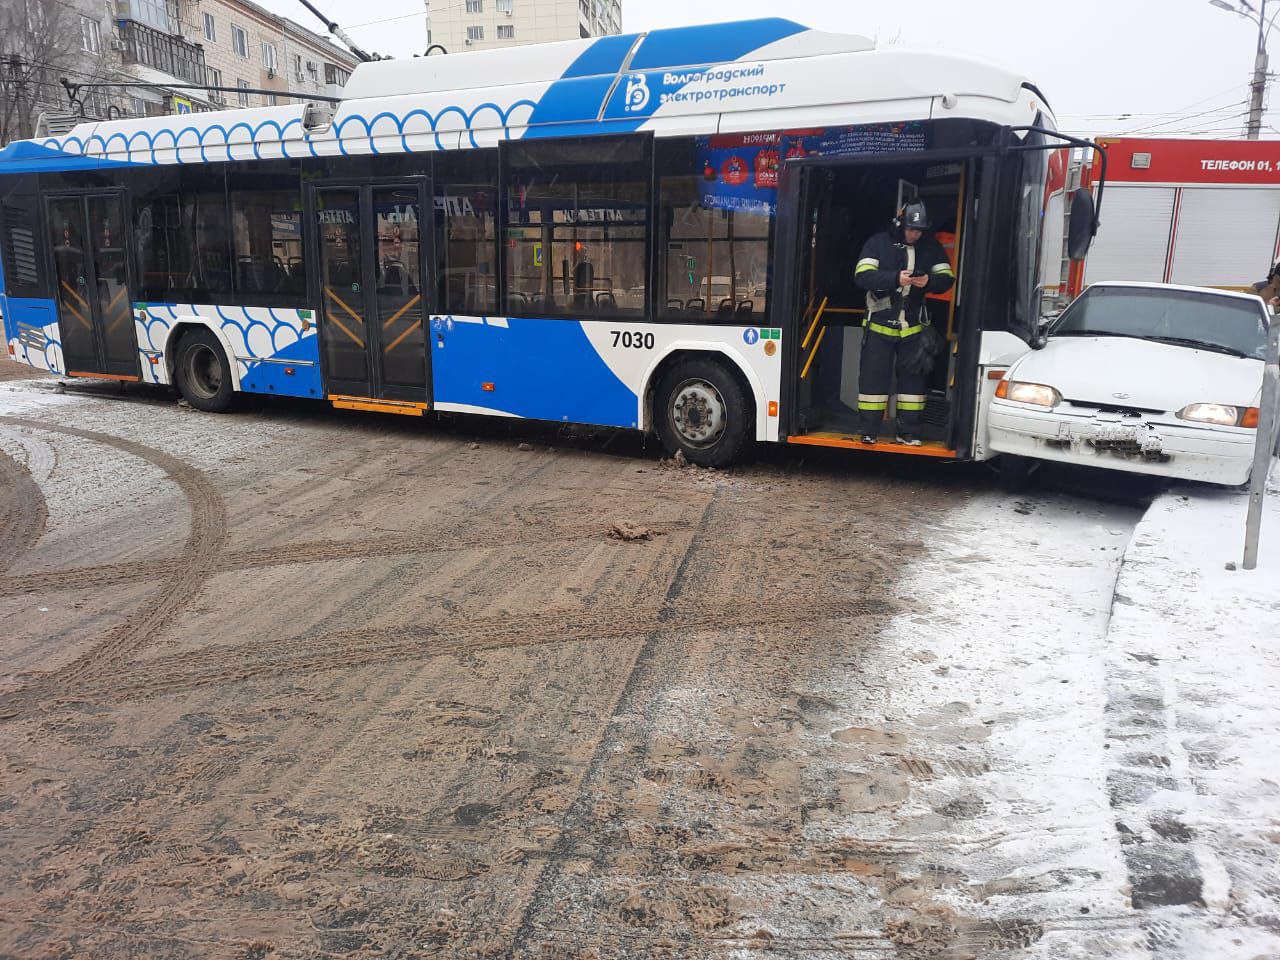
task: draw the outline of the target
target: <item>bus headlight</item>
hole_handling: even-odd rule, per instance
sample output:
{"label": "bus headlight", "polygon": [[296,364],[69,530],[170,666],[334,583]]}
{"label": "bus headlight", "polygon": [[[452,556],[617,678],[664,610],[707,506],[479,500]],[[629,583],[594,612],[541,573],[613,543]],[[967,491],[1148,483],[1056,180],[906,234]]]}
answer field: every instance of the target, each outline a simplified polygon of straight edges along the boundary
{"label": "bus headlight", "polygon": [[998,386],[995,394],[998,398],[1045,407],[1051,409],[1060,403],[1062,398],[1059,392],[1049,385],[1017,381],[1002,380]]}
{"label": "bus headlight", "polygon": [[1256,427],[1258,419],[1258,408],[1237,406],[1217,403],[1191,403],[1176,413],[1178,419],[1224,426],[1235,426]]}

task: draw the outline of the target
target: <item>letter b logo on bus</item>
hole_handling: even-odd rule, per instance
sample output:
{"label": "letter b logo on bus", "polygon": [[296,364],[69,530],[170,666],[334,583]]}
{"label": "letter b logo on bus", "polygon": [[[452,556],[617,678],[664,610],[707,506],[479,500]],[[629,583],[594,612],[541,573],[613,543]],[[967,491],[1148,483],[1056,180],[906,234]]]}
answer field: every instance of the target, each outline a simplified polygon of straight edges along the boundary
{"label": "letter b logo on bus", "polygon": [[650,93],[645,76],[641,74],[629,74],[625,90],[625,111],[630,112],[635,112],[643,110],[650,100]]}

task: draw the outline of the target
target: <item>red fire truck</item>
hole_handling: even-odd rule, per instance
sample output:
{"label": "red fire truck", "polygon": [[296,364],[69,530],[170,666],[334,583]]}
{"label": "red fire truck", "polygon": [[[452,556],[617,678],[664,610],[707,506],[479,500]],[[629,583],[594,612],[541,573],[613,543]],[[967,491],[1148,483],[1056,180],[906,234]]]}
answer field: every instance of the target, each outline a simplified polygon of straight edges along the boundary
{"label": "red fire truck", "polygon": [[[1102,226],[1085,263],[1073,266],[1068,289],[1074,296],[1085,284],[1109,280],[1152,281],[1242,290],[1267,277],[1272,265],[1280,258],[1280,141],[1099,138],[1109,160]],[[1097,176],[1097,165],[1083,174],[1091,181]]]}

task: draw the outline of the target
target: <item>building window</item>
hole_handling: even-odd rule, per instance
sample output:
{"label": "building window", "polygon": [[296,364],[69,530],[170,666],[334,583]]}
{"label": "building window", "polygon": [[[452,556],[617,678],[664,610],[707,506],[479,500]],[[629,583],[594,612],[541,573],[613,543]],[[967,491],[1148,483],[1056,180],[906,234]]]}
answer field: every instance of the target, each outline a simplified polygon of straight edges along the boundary
{"label": "building window", "polygon": [[122,19],[131,19],[166,33],[177,33],[177,25],[166,0],[129,0],[123,6]]}
{"label": "building window", "polygon": [[663,141],[658,151],[658,204],[661,233],[658,240],[659,282],[663,285],[656,298],[657,310],[666,320],[694,319],[756,323],[765,314],[769,289],[769,252],[776,190],[759,189],[757,197],[718,178],[707,178],[706,171],[739,158],[731,144],[720,144],[707,137]]}
{"label": "building window", "polygon": [[204,33],[205,39],[211,42],[216,42],[216,29],[215,20],[212,14],[207,12],[203,14]]}
{"label": "building window", "polygon": [[496,311],[497,277],[496,215],[497,211],[497,150],[468,151],[465,155],[438,153],[434,163],[436,248],[439,308],[443,312],[474,316],[490,314]]}
{"label": "building window", "polygon": [[299,81],[304,79],[302,56],[299,54],[292,54],[292,67],[295,79]]}
{"label": "building window", "polygon": [[497,39],[502,40],[509,40],[514,39],[514,25],[502,24],[497,26]]}
{"label": "building window", "polygon": [[644,311],[647,267],[646,246],[649,200],[648,141],[639,137],[598,137],[550,142],[513,142],[507,154],[504,180],[506,221],[500,234],[506,239],[506,304],[508,315],[540,317],[610,315],[640,316]]}
{"label": "building window", "polygon": [[93,54],[101,53],[101,45],[100,26],[97,20],[81,16],[80,21],[82,40],[82,49],[86,52]]}
{"label": "building window", "polygon": [[465,0],[465,9],[467,14],[478,14],[483,13],[483,0]]}
{"label": "building window", "polygon": [[467,41],[482,41],[484,38],[484,30],[483,26],[467,26]]}
{"label": "building window", "polygon": [[263,41],[262,46],[262,57],[264,67],[270,72],[275,73],[278,69],[277,51],[274,45]]}
{"label": "building window", "polygon": [[513,0],[496,0],[496,8],[498,13],[508,15],[513,15]]}
{"label": "building window", "polygon": [[343,86],[350,78],[350,72],[332,63],[325,63],[325,81],[326,85],[332,85]]}
{"label": "building window", "polygon": [[237,79],[237,87],[242,91],[238,93],[238,99],[240,106],[245,107],[250,106],[250,95],[246,92],[249,88],[248,82],[242,79]]}
{"label": "building window", "polygon": [[232,34],[232,43],[233,49],[238,56],[247,59],[249,55],[248,52],[248,45],[247,32],[242,28],[233,24],[231,28]]}
{"label": "building window", "polygon": [[[222,71],[215,68],[208,68],[208,74],[210,85],[214,87],[221,87],[223,84]],[[221,104],[226,104],[226,99],[225,92],[218,90],[210,90],[210,99],[215,102]]]}

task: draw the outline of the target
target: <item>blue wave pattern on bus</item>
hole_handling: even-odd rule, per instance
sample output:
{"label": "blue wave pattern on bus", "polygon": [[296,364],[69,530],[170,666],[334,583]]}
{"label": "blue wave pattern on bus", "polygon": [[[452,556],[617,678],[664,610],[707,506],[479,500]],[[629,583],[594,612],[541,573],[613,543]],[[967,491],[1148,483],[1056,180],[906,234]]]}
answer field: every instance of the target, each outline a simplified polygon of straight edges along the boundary
{"label": "blue wave pattern on bus", "polygon": [[[453,104],[433,111],[418,107],[401,116],[388,110],[369,118],[355,112],[335,118],[332,140],[301,136],[302,156],[290,155],[288,132],[302,123],[298,116],[281,123],[269,118],[252,125],[245,120],[226,126],[215,122],[203,127],[190,123],[180,129],[94,134],[83,140],[73,135],[31,143],[12,144],[0,153],[0,172],[26,172],[157,164],[156,150],[169,147],[181,163],[183,149],[198,150],[200,162],[231,161],[236,148],[251,147],[254,158],[261,159],[263,146],[275,147],[285,159],[325,156],[333,147],[344,157],[354,150],[381,153],[375,131],[380,123],[389,123],[400,140],[400,151],[410,153],[408,125],[417,118],[425,122],[438,150],[444,150],[440,124],[455,116],[463,126],[444,128],[447,133],[465,132],[472,147],[476,147],[477,120],[491,116],[497,119],[505,137],[511,137],[512,115],[518,110],[530,110],[522,136],[536,138],[581,134],[633,131],[639,129],[683,82],[639,101],[628,102],[626,77],[645,76],[656,85],[666,70],[676,70],[687,83],[718,69],[696,65],[711,60],[721,65],[741,60],[755,50],[808,29],[787,19],[774,18],[654,31],[642,37],[629,64],[625,60],[640,34],[604,37],[589,45],[536,101],[522,99],[505,106],[488,101],[468,109]],[[128,160],[105,159],[116,143],[124,150]],[[134,159],[134,150],[146,151],[146,159]],[[241,130],[248,140],[231,140]],[[624,66],[630,71],[625,78],[619,75]]]}
{"label": "blue wave pattern on bus", "polygon": [[[141,302],[135,305],[136,329],[140,350],[145,354],[163,353],[170,332],[176,324],[196,317],[215,326],[230,345],[238,369],[241,391],[318,398],[322,393],[316,328],[302,329],[302,311],[291,309],[167,303],[163,302]],[[293,374],[285,373],[289,363],[279,361],[296,361]],[[153,371],[154,382],[159,382]]]}
{"label": "blue wave pattern on bus", "polygon": [[6,298],[5,320],[7,341],[15,346],[15,359],[27,365],[57,373],[63,372],[61,368],[62,348],[55,303],[52,299],[18,298],[10,296]]}
{"label": "blue wave pattern on bus", "polygon": [[[557,319],[510,319],[496,323],[470,317],[436,316],[432,322],[432,363],[433,393],[436,403],[452,403],[493,410],[523,418],[589,423],[631,428],[637,425],[638,396],[617,377],[594,348],[579,322]],[[484,390],[483,383],[494,384],[493,391]]]}

